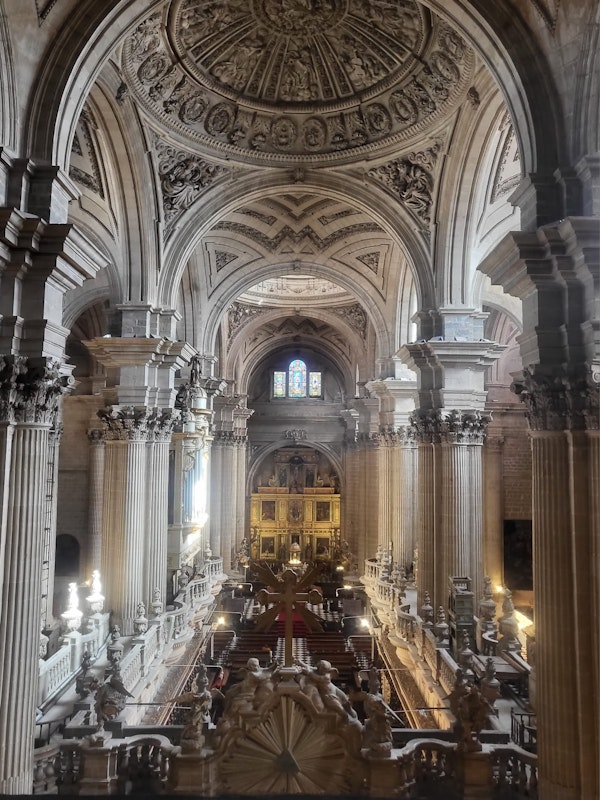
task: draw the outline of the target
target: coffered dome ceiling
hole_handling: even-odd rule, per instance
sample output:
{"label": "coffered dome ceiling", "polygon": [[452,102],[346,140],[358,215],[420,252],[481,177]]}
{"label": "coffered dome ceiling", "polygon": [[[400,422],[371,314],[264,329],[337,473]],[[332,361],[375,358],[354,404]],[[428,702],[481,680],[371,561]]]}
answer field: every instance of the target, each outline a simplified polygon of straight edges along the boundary
{"label": "coffered dome ceiling", "polygon": [[442,122],[468,90],[475,58],[462,39],[440,19],[410,0],[175,0],[160,13],[152,14],[126,39],[122,53],[122,64],[127,86],[155,122],[159,122],[171,132],[224,156],[277,163],[309,158],[326,163],[407,141]]}

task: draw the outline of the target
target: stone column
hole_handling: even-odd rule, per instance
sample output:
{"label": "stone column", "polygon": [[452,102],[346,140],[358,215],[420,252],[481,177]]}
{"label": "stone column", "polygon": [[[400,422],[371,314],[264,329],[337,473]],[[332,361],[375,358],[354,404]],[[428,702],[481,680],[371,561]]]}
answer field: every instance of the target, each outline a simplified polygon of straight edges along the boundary
{"label": "stone column", "polygon": [[[504,528],[503,469],[503,449],[504,439],[500,436],[487,436],[483,449],[484,499],[483,511],[484,515],[484,552],[483,556],[484,568],[484,574],[490,577],[493,588],[504,585]],[[478,603],[481,598],[476,598]]]}
{"label": "stone column", "polygon": [[[221,523],[223,502],[227,500],[222,491],[223,475],[224,445],[220,433],[216,432],[214,436],[211,451],[210,496],[210,518],[209,522],[210,542],[210,548],[214,556],[221,555],[225,560],[225,545],[222,538],[224,532]],[[226,573],[225,561],[223,568]]]}
{"label": "stone column", "polygon": [[417,566],[417,611],[423,605],[425,592],[429,592],[434,608],[447,604],[446,585],[442,587],[441,568],[441,545],[438,534],[440,526],[441,504],[441,462],[439,445],[441,433],[441,424],[439,414],[435,412],[415,412],[410,425],[417,447],[417,480],[418,492],[415,498],[417,506],[416,518],[418,559]]}
{"label": "stone column", "polygon": [[40,620],[42,601],[41,589],[50,430],[56,419],[65,381],[59,372],[58,362],[47,359],[28,359],[20,357],[3,357],[0,361],[0,411],[3,428],[3,459],[0,463],[0,486],[4,487],[2,517],[6,525],[2,533],[4,548],[1,568],[2,580],[2,613],[0,617],[0,651],[2,655],[2,678],[0,685],[0,788],[0,794],[26,794],[31,791],[33,776],[32,744],[34,737],[35,703],[37,692]]}
{"label": "stone column", "polygon": [[398,514],[399,530],[397,551],[395,548],[395,558],[407,571],[413,561],[415,548],[417,547],[417,516],[418,500],[417,457],[418,451],[412,430],[407,424],[399,430],[400,445],[399,452],[400,466],[399,470],[400,476]]}
{"label": "stone column", "polygon": [[94,569],[100,570],[102,562],[102,514],[104,498],[104,471],[105,447],[104,430],[97,428],[91,428],[88,432],[89,447],[88,500],[88,537],[87,560],[87,576],[90,577]]}
{"label": "stone column", "polygon": [[223,569],[225,573],[231,572],[232,560],[232,550],[235,540],[236,517],[237,477],[237,455],[238,437],[232,432],[221,432],[216,434],[216,439],[219,443],[220,459],[220,480],[218,486],[218,490],[222,497],[220,506],[221,510],[220,516],[217,521],[221,534],[221,547],[220,554],[223,559]]}
{"label": "stone column", "polygon": [[582,800],[600,796],[600,702],[597,688],[600,683],[600,636],[597,620],[600,580],[599,576],[598,431],[600,420],[600,354],[598,300],[600,281],[600,250],[597,218],[568,218],[535,231],[509,234],[481,265],[483,273],[523,300],[523,332],[518,339],[524,367],[522,377],[515,380],[515,389],[524,402],[531,431],[532,456],[534,597],[536,634],[535,655],[539,793],[546,800]]}
{"label": "stone column", "polygon": [[58,472],[59,448],[62,435],[62,425],[57,420],[50,430],[49,439],[48,465],[44,534],[44,540],[42,566],[42,627],[46,627],[52,623],[53,617],[54,577],[55,572],[57,503],[58,499]]}
{"label": "stone column", "polygon": [[393,484],[396,477],[393,463],[394,435],[393,431],[386,431],[379,434],[377,452],[377,486],[378,508],[377,518],[378,542],[387,551],[398,537],[394,535],[392,509],[392,499],[398,488]]}
{"label": "stone column", "polygon": [[170,412],[152,415],[150,422],[150,434],[147,445],[147,483],[148,491],[146,509],[146,526],[144,588],[140,598],[149,606],[155,589],[160,588],[162,598],[166,597],[167,579],[168,517],[168,492],[169,448],[174,421]]}
{"label": "stone column", "polygon": [[129,635],[134,634],[133,621],[136,616],[136,605],[144,598],[145,590],[146,512],[149,495],[147,464],[148,413],[146,409],[138,409],[113,407],[110,412],[100,412],[106,425],[105,477],[104,490],[102,565],[101,571],[104,583],[107,608],[113,612],[121,627],[122,634]]}
{"label": "stone column", "polygon": [[470,577],[472,582],[471,589],[477,601],[483,590],[483,531],[482,508],[483,495],[482,478],[482,445],[489,418],[479,412],[453,411],[442,418],[442,514],[440,538],[443,543],[442,572],[438,585],[438,593],[448,587],[448,578],[452,576]]}
{"label": "stone column", "polygon": [[248,536],[245,520],[246,508],[247,455],[247,437],[240,437],[236,450],[237,458],[236,506],[235,525],[235,534],[234,548],[237,553],[243,538]]}

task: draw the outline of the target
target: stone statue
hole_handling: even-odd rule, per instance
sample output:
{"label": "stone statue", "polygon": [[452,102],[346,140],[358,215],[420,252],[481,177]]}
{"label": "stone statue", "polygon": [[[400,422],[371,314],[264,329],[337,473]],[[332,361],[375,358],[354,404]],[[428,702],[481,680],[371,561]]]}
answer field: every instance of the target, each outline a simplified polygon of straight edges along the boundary
{"label": "stone statue", "polygon": [[201,749],[204,743],[203,726],[210,722],[210,711],[212,704],[212,693],[208,689],[208,680],[205,667],[202,663],[190,689],[190,690],[170,700],[171,703],[184,703],[189,705],[189,713],[181,737],[181,746],[184,751],[197,750]]}
{"label": "stone statue", "polygon": [[491,708],[489,703],[482,694],[478,687],[471,684],[458,702],[458,728],[460,735],[458,749],[468,752],[474,752],[483,749],[479,740],[479,734],[485,727]]}
{"label": "stone statue", "polygon": [[125,708],[126,702],[126,697],[133,697],[124,686],[121,679],[119,664],[115,663],[113,667],[111,675],[107,681],[100,686],[96,692],[94,709],[96,714],[97,726],[98,731],[104,730],[104,721],[113,719]]}
{"label": "stone statue", "polygon": [[314,669],[298,659],[295,664],[301,668],[301,685],[305,693],[312,701],[318,711],[324,710],[333,711],[352,720],[356,720],[357,716],[345,693],[333,683],[332,676],[337,677],[338,671],[329,661],[320,660]]}
{"label": "stone statue", "polygon": [[383,697],[380,693],[373,694],[367,693],[364,699],[364,708],[366,717],[363,741],[363,746],[368,750],[369,754],[379,757],[390,758],[392,749],[392,731],[390,722],[388,718],[388,709]]}
{"label": "stone statue", "polygon": [[225,700],[225,715],[231,715],[243,710],[256,710],[271,696],[274,688],[273,677],[273,672],[278,666],[276,661],[266,668],[261,668],[257,658],[251,657],[247,662],[245,667],[240,671],[244,676],[243,680],[228,691]]}

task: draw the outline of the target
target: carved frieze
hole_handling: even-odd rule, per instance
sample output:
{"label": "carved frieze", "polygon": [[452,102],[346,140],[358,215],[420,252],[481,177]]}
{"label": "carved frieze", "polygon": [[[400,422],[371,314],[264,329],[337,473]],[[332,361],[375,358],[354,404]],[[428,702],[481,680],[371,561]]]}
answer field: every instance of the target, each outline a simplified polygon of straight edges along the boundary
{"label": "carved frieze", "polygon": [[299,250],[307,241],[320,252],[329,248],[348,237],[370,233],[381,233],[381,227],[373,222],[358,223],[340,228],[327,236],[323,237],[310,225],[306,225],[298,231],[287,225],[282,226],[275,235],[271,236],[249,225],[232,221],[223,221],[214,226],[213,231],[226,231],[237,236],[245,236],[269,252],[277,252],[284,242],[293,245]]}
{"label": "carved frieze", "polygon": [[431,220],[431,210],[433,202],[433,193],[435,181],[434,172],[440,146],[438,142],[431,147],[422,151],[410,153],[406,156],[389,162],[373,169],[369,170],[368,175],[375,180],[382,182],[387,188],[403,205],[420,219],[423,223],[428,224]]}
{"label": "carved frieze", "polygon": [[264,309],[260,307],[238,302],[234,302],[230,307],[228,311],[228,336],[230,340],[238,329],[262,313],[264,313]]}
{"label": "carved frieze", "polygon": [[40,363],[22,356],[0,356],[0,421],[16,424],[21,423],[36,423],[42,425],[51,425],[56,432],[59,428],[58,418],[62,396],[68,392],[73,380],[60,372],[60,361],[53,359],[45,359]]}
{"label": "carved frieze", "polygon": [[332,307],[329,311],[343,319],[360,334],[363,339],[366,338],[368,319],[364,310],[360,304],[357,303],[349,306]]}
{"label": "carved frieze", "polygon": [[412,0],[383,6],[373,0],[355,4],[345,0],[270,1],[210,0],[174,0],[165,21],[158,12],[140,24],[126,40],[123,49],[123,66],[126,84],[153,116],[174,130],[231,157],[231,153],[284,163],[289,155],[327,156],[328,161],[360,147],[366,152],[382,142],[397,143],[449,111],[452,103],[468,91],[474,63],[473,53],[457,33]]}
{"label": "carved frieze", "polygon": [[194,203],[212,184],[215,179],[225,174],[224,168],[216,164],[210,163],[198,156],[172,146],[155,136],[154,143],[157,159],[165,222],[168,230],[172,225],[174,220]]}

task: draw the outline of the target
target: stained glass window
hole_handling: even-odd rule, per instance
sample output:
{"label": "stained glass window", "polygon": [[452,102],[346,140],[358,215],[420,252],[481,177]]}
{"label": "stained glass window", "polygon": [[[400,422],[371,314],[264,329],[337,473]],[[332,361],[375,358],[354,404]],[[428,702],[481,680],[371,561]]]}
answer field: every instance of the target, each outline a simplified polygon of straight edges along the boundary
{"label": "stained glass window", "polygon": [[273,377],[273,391],[274,397],[286,397],[286,373],[283,371],[275,371]]}
{"label": "stained glass window", "polygon": [[309,374],[309,397],[321,397],[321,372],[314,372],[310,371]]}
{"label": "stained glass window", "polygon": [[273,374],[273,398],[291,398],[322,397],[322,373],[315,371],[308,372],[306,363],[299,359],[290,361],[287,372],[275,370]]}
{"label": "stained glass window", "polygon": [[292,398],[306,397],[307,372],[306,365],[302,360],[296,359],[290,363],[288,373],[289,376],[288,381],[288,396]]}

